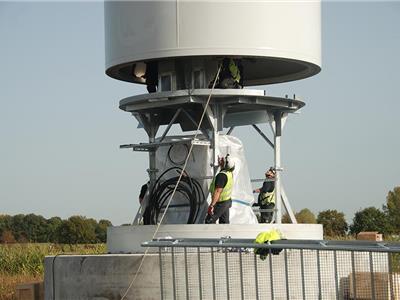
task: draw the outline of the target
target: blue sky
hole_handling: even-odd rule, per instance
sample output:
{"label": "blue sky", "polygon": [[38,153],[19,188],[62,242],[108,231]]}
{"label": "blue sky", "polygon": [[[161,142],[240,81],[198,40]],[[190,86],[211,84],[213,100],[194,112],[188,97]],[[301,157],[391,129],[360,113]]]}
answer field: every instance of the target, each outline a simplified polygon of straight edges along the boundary
{"label": "blue sky", "polygon": [[[143,130],[137,129],[137,122],[128,114],[118,109],[118,101],[125,97],[145,92],[144,87],[109,79],[104,73],[103,2],[34,3],[0,2],[0,205],[0,214],[34,213],[49,217],[58,215],[64,218],[77,214],[98,219],[105,218],[116,224],[131,222],[136,212],[138,192],[146,176],[147,154],[118,149],[120,144],[147,141]],[[296,94],[306,102],[306,107],[299,113],[288,118],[282,141],[282,160],[284,168],[284,185],[293,208],[297,211],[306,207],[316,213],[325,209],[336,209],[344,212],[350,221],[357,210],[370,206],[381,207],[384,203],[387,192],[400,184],[400,137],[399,133],[400,87],[400,2],[324,2],[322,12],[322,72],[314,77],[296,82],[263,87],[272,95]],[[244,141],[252,177],[260,177],[273,160],[272,152],[252,128],[240,128],[233,133]]]}

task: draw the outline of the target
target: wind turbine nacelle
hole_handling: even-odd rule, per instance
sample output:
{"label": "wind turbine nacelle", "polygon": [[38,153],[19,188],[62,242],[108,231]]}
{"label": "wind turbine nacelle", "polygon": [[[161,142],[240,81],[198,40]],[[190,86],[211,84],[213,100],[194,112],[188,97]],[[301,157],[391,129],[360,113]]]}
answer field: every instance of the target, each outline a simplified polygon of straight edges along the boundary
{"label": "wind turbine nacelle", "polygon": [[138,83],[146,83],[144,76],[146,65],[150,62],[157,62],[161,76],[170,74],[174,79],[172,90],[188,88],[188,73],[192,81],[203,81],[198,86],[203,87],[213,78],[218,64],[223,57],[241,58],[244,74],[244,85],[258,85],[291,81],[313,76],[320,71],[321,61],[321,1],[305,1],[301,0],[281,1],[259,0],[253,1],[233,0],[204,1],[172,0],[170,1],[105,1],[105,14],[106,73],[115,79]]}

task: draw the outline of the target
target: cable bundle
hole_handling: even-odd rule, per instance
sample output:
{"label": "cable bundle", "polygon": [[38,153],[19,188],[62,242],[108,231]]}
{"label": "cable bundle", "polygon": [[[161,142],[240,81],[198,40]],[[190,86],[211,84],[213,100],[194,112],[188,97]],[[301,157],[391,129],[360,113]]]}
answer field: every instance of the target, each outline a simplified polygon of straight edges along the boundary
{"label": "cable bundle", "polygon": [[[146,225],[157,224],[161,210],[165,208],[170,197],[174,190],[175,186],[178,182],[179,176],[173,177],[162,181],[162,177],[170,171],[175,170],[180,174],[183,170],[178,167],[172,167],[163,172],[158,178],[155,183],[154,188],[150,191],[148,204],[144,213],[144,224]],[[180,205],[175,205],[171,204],[170,207],[189,206],[189,215],[186,223],[191,224],[195,223],[199,212],[200,204],[205,202],[205,195],[199,182],[191,177],[185,172],[180,181],[177,187],[176,192],[183,196],[187,203]]]}

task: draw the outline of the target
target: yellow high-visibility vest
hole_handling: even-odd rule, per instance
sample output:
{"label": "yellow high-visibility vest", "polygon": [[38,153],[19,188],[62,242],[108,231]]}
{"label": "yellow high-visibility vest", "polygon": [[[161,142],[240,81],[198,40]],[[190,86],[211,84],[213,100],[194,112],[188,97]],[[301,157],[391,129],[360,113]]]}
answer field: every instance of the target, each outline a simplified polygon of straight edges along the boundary
{"label": "yellow high-visibility vest", "polygon": [[[233,176],[232,172],[228,171],[223,171],[219,172],[222,173],[226,175],[227,177],[227,182],[220,196],[220,199],[217,201],[221,202],[226,201],[231,199],[231,195],[233,186]],[[215,190],[215,177],[212,182],[210,187],[210,191],[212,195],[213,194]]]}
{"label": "yellow high-visibility vest", "polygon": [[239,83],[241,78],[240,71],[237,65],[232,58],[231,60],[230,58],[229,66],[229,70],[233,79],[238,83]]}
{"label": "yellow high-visibility vest", "polygon": [[271,192],[262,193],[260,194],[261,200],[261,204],[264,205],[272,203],[276,204],[275,203],[275,189]]}
{"label": "yellow high-visibility vest", "polygon": [[277,230],[273,229],[271,230],[259,233],[256,238],[254,243],[263,244],[268,241],[280,240],[281,238],[280,234]]}

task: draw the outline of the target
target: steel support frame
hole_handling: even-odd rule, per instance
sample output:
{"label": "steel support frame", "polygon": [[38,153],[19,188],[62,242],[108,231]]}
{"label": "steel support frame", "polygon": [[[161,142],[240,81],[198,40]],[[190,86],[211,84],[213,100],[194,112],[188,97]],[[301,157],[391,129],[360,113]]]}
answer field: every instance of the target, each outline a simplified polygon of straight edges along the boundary
{"label": "steel support frame", "polygon": [[282,185],[281,178],[281,173],[283,169],[281,165],[281,145],[280,141],[282,135],[282,131],[284,123],[287,117],[287,113],[278,110],[273,113],[268,112],[269,119],[269,123],[271,127],[274,137],[274,142],[271,141],[262,131],[256,124],[252,124],[252,126],[268,144],[272,148],[274,152],[274,166],[276,170],[275,187],[275,191],[276,205],[275,209],[276,213],[276,223],[280,224],[282,221],[282,202],[286,210],[292,223],[297,225],[297,221],[288,199]]}
{"label": "steel support frame", "polygon": [[179,115],[182,110],[182,108],[179,108],[175,113],[173,117],[169,123],[167,127],[161,137],[159,142],[162,142],[166,136],[170,129],[174,123],[176,119]]}
{"label": "steel support frame", "polygon": [[[276,223],[280,224],[282,221],[282,202],[293,224],[297,222],[295,216],[292,210],[281,183],[281,173],[283,170],[281,166],[281,141],[282,129],[288,113],[279,109],[274,111],[267,111],[269,118],[268,123],[270,124],[274,137],[273,143],[261,130],[257,125],[252,124],[252,126],[274,150],[274,164],[276,171],[275,187],[276,207]],[[219,132],[223,130],[223,121],[227,108],[225,104],[211,102],[207,108],[206,117],[211,125],[211,129],[199,128],[202,132],[211,143],[211,147],[213,152],[211,164],[214,177],[218,170],[218,165],[217,150],[219,146]],[[156,115],[149,113],[144,114],[138,113],[134,115],[143,126],[149,137],[149,143],[155,143],[155,137],[159,127],[159,123]],[[180,113],[184,113],[197,128],[199,124],[188,111],[183,108],[179,108],[175,113],[161,137],[161,141],[163,141]],[[156,148],[153,150],[149,151],[149,167],[148,171],[150,180],[150,190],[155,182],[157,174],[155,153]],[[230,135],[234,128],[235,127],[231,127],[226,134]]]}
{"label": "steel support frame", "polygon": [[[182,111],[188,118],[196,128],[199,126],[198,121],[197,123],[195,119],[194,119],[192,115],[184,109],[182,109]],[[210,137],[206,129],[205,129],[200,126],[200,130],[207,139],[208,140],[210,140]]]}
{"label": "steel support frame", "polygon": [[279,110],[274,113],[275,128],[274,137],[274,163],[276,172],[275,179],[275,190],[276,212],[276,223],[281,224],[282,220],[282,210],[281,205],[282,207],[281,194],[281,173],[280,175],[281,169],[281,155],[280,157],[281,144],[282,118],[282,114]]}
{"label": "steel support frame", "polygon": [[[149,138],[149,143],[155,143],[155,139],[157,132],[159,128],[158,115],[150,113],[142,114],[139,113],[134,115],[143,126]],[[157,171],[156,166],[156,149],[154,148],[149,151],[149,167],[147,171],[149,175],[149,190],[151,190],[155,184]]]}
{"label": "steel support frame", "polygon": [[212,171],[213,177],[215,177],[218,171],[218,165],[217,150],[219,146],[219,142],[218,123],[218,109],[214,106],[216,105],[211,105],[206,108],[207,109],[206,114],[209,119],[212,126],[210,134],[211,139],[212,155],[212,160],[210,164],[211,168],[212,166]]}

